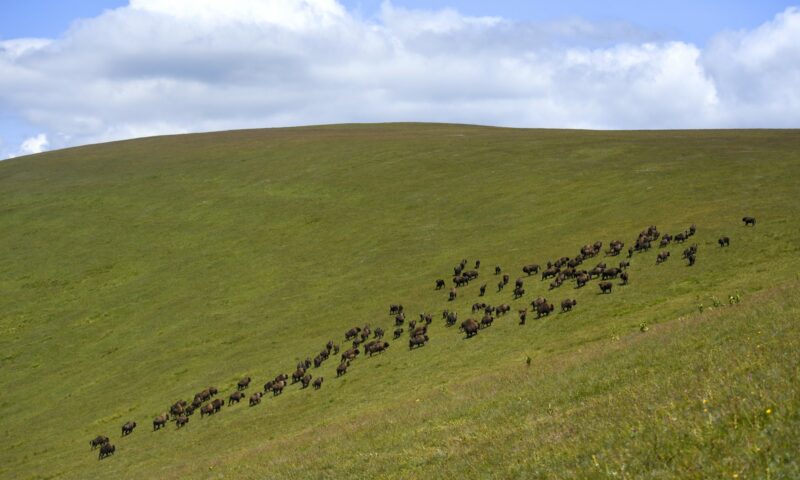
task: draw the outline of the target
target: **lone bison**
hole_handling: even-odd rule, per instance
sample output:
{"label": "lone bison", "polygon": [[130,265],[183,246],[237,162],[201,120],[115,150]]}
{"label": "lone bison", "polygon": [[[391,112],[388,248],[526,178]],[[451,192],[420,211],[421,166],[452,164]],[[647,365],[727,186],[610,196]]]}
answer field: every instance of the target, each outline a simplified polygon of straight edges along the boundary
{"label": "lone bison", "polygon": [[745,226],[752,225],[750,226],[755,226],[756,222],[756,221],[755,217],[750,216],[746,216],[742,218],[742,222],[743,221]]}
{"label": "lone bison", "polygon": [[726,236],[725,236],[718,238],[718,242],[721,247],[725,247],[730,245],[730,238]]}

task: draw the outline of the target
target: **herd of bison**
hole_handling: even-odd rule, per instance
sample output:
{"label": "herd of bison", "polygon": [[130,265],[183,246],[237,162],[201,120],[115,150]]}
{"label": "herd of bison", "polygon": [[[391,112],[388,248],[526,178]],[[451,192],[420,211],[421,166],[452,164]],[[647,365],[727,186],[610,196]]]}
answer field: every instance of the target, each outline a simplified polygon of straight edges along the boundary
{"label": "herd of bison", "polygon": [[[542,265],[529,263],[521,268],[525,276],[515,280],[513,294],[515,300],[525,296],[525,278],[540,274],[542,281],[550,280],[549,290],[554,290],[573,280],[576,288],[583,288],[593,279],[601,280],[597,283],[600,294],[611,294],[615,284],[610,280],[619,279],[619,286],[628,285],[630,260],[636,253],[647,251],[656,244],[662,249],[673,243],[685,243],[695,235],[697,226],[691,225],[688,229],[675,235],[661,234],[655,225],[642,230],[632,245],[627,248],[627,256],[615,265],[608,265],[609,261],[602,261],[590,268],[584,263],[602,253],[607,257],[619,257],[626,252],[624,243],[619,240],[612,241],[605,252],[601,241],[583,246],[575,257],[565,256]],[[301,390],[311,386],[318,391],[323,385],[323,376],[313,377],[309,370],[319,367],[331,357],[340,354],[340,346],[330,339],[313,359],[309,358],[299,362],[291,375],[282,373],[265,383],[262,390],[249,395],[249,406],[260,405],[263,396],[269,393],[277,397],[288,385],[299,383]],[[177,429],[185,426],[198,409],[201,418],[219,413],[226,403],[222,398],[215,398],[219,393],[216,387],[208,387],[196,393],[191,401],[181,400],[174,403],[164,412],[152,420],[153,431],[162,430],[173,420]],[[340,356],[340,362],[336,369],[336,377],[344,376],[352,362],[363,352],[370,356],[386,351],[391,344],[384,340],[385,331],[379,327],[373,329],[368,325],[351,327],[344,333],[344,340],[352,343]],[[422,347],[429,341],[428,327],[433,321],[433,315],[420,313],[419,318],[407,322],[403,304],[392,304],[389,309],[389,315],[394,317],[393,339],[397,340],[407,333],[409,349]],[[510,304],[491,305],[479,301],[472,305],[473,318],[461,321],[459,329],[469,339],[492,325],[495,319],[512,311]],[[468,269],[468,261],[464,259],[453,268],[452,285],[448,292],[448,301],[457,300],[459,290],[479,278],[480,260],[476,260],[472,269]],[[116,448],[104,434],[90,440],[91,449],[99,448],[99,459],[114,455]],[[541,296],[530,302],[531,313],[538,318],[549,315],[555,310],[554,304]],[[245,377],[238,381],[236,390],[228,396],[227,407],[233,406],[248,397],[244,392],[250,386],[251,378]],[[496,286],[498,292],[503,291],[511,279],[498,265],[494,267],[494,276],[499,279]],[[696,243],[683,250],[682,257],[690,267],[695,264],[698,251]],[[445,309],[441,317],[449,328],[457,324],[458,317],[456,312]],[[121,436],[125,437],[133,433],[137,426],[136,421],[130,421],[121,426]],[[560,302],[561,312],[570,312],[577,304],[577,300],[568,298]],[[670,251],[662,250],[657,254],[656,265],[665,262],[670,258]],[[525,325],[529,308],[518,309],[519,325]],[[729,247],[731,238],[723,236],[718,239],[719,247]],[[434,286],[438,290],[446,289],[447,283],[444,279],[437,279]],[[745,226],[755,226],[755,217],[742,217]],[[485,283],[478,288],[478,296],[483,298],[489,285]]]}

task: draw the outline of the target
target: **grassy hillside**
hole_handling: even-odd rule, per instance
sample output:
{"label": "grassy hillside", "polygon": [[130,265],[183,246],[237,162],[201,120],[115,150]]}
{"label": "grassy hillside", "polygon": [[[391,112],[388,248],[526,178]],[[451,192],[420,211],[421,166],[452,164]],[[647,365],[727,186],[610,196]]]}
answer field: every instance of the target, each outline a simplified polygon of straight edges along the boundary
{"label": "grassy hillside", "polygon": [[[259,130],[153,138],[69,149],[0,163],[0,432],[0,478],[441,478],[799,478],[800,408],[800,258],[800,134],[796,131],[704,131],[604,132],[523,130],[452,125],[398,124]],[[326,379],[319,392],[294,386],[250,409],[244,402],[207,419],[195,414],[186,428],[152,432],[151,419],[176,401],[214,384],[226,398],[244,374],[254,378],[249,394],[279,373],[291,373],[298,360],[316,355],[330,338],[344,346],[344,330],[365,323],[393,330],[388,304],[401,302],[411,317],[422,311],[435,314],[428,346],[409,352],[405,335],[380,356],[357,359],[343,378],[335,378],[336,359],[311,372]],[[596,280],[578,290],[572,281],[553,291],[537,276],[526,280],[526,297],[513,301],[511,288],[496,293],[495,264],[516,279],[524,264],[575,255],[584,243],[622,239],[628,247],[648,224],[674,234],[695,223],[699,232],[685,245],[670,245],[671,259],[656,267],[657,248],[633,257],[629,285],[600,296]],[[489,283],[487,303],[510,303],[515,309],[470,340],[442,323],[440,312],[449,307],[466,320],[481,283]],[[482,260],[481,275],[452,302],[433,286],[462,258]],[[568,297],[579,301],[572,312],[518,325],[515,311],[542,294],[555,304]],[[87,444],[97,434],[109,435],[118,452],[101,462]],[[688,268],[679,253],[693,241],[699,248],[697,264]],[[131,436],[120,439],[120,426],[130,419],[140,424]],[[743,215],[757,216],[756,228],[742,226]],[[731,236],[730,248],[716,246],[719,235]]]}

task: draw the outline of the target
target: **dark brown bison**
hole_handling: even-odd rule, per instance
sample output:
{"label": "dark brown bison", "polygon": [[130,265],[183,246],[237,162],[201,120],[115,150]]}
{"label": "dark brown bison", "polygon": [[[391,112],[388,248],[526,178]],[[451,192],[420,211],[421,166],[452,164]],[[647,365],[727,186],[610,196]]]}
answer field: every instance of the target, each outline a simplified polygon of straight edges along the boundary
{"label": "dark brown bison", "polygon": [[548,316],[554,309],[553,304],[549,304],[545,302],[539,304],[535,306],[537,314],[537,318],[544,316]]}
{"label": "dark brown bison", "polygon": [[292,374],[292,383],[295,383],[301,380],[301,379],[305,373],[305,369],[299,368]]}
{"label": "dark brown bison", "polygon": [[215,412],[214,407],[213,405],[209,403],[201,407],[201,418],[207,415],[211,415]]}
{"label": "dark brown bison", "polygon": [[480,328],[482,328],[491,326],[495,318],[488,314],[485,314],[480,323]]}
{"label": "dark brown bison", "polygon": [[540,268],[541,267],[537,264],[528,264],[530,265],[525,265],[522,269],[523,272],[529,276],[532,274],[535,274],[539,272]]}
{"label": "dark brown bison", "polygon": [[215,413],[220,411],[222,407],[223,407],[225,403],[224,400],[217,398],[219,399],[214,399],[211,403]]}
{"label": "dark brown bison", "polygon": [[345,332],[345,340],[350,340],[358,336],[361,331],[361,327],[354,327]]}
{"label": "dark brown bison", "polygon": [[238,390],[242,390],[246,389],[249,385],[251,381],[251,379],[248,375],[248,377],[242,378],[237,384],[237,388]]}
{"label": "dark brown bison", "polygon": [[414,336],[409,339],[409,349],[412,349],[417,347],[424,346],[429,339],[427,335],[416,335],[418,336]]}
{"label": "dark brown bison", "polygon": [[619,274],[621,269],[617,268],[607,268],[602,271],[601,275],[602,279],[616,278]]}
{"label": "dark brown bison", "polygon": [[184,426],[189,422],[189,418],[185,415],[180,415],[176,420],[176,428],[180,428]]}
{"label": "dark brown bison", "polygon": [[93,450],[99,446],[100,446],[109,442],[109,438],[105,436],[99,435],[93,439],[89,442],[92,449]]}
{"label": "dark brown bison", "polygon": [[405,320],[405,315],[403,314],[398,314],[395,318],[395,324],[396,326],[400,326],[404,324]]}
{"label": "dark brown bison", "polygon": [[495,269],[495,275],[499,275],[501,272],[502,271],[500,266],[496,266]]}
{"label": "dark brown bison", "polygon": [[320,389],[323,383],[324,379],[323,377],[319,377],[315,379],[312,384],[313,388],[316,390]]}
{"label": "dark brown bison", "polygon": [[394,330],[393,338],[396,339],[401,337],[399,336],[402,336],[404,329],[399,327]]}
{"label": "dark brown bison", "polygon": [[692,253],[687,256],[688,264],[688,266],[692,266],[695,264],[696,260],[696,254],[694,253]]}
{"label": "dark brown bison", "polygon": [[446,319],[446,325],[449,326],[453,326],[457,321],[457,313],[455,312],[448,312]]}
{"label": "dark brown bison", "polygon": [[445,287],[446,285],[445,280],[441,279],[437,279],[436,282],[436,290],[439,290]]}
{"label": "dark brown bison", "polygon": [[450,291],[449,296],[449,301],[454,301],[457,297],[457,292],[456,288],[452,288]]}
{"label": "dark brown bison", "polygon": [[506,285],[509,283],[510,279],[510,278],[508,274],[504,274],[502,278],[503,284]]}
{"label": "dark brown bison", "polygon": [[622,285],[628,285],[629,280],[629,276],[628,272],[623,272],[620,274],[621,284]]}
{"label": "dark brown bison", "polygon": [[402,313],[403,311],[403,305],[401,304],[391,304],[389,310],[389,315],[393,315]]}
{"label": "dark brown bison", "polygon": [[521,287],[516,287],[514,290],[513,295],[515,299],[521,298],[525,293],[525,289]]}
{"label": "dark brown bison", "polygon": [[658,253],[656,261],[656,264],[660,264],[664,262],[668,259],[670,255],[670,251],[663,251]]}
{"label": "dark brown bison", "polygon": [[750,226],[755,226],[756,222],[756,221],[755,217],[750,216],[746,216],[742,218],[742,222],[743,221],[745,226],[752,225]]}
{"label": "dark brown bison", "polygon": [[580,288],[584,286],[590,279],[589,275],[587,274],[581,273],[575,277],[576,283],[577,288]]}
{"label": "dark brown bison", "polygon": [[484,284],[480,286],[479,291],[479,296],[484,296],[486,291],[487,285],[488,284]]}
{"label": "dark brown bison", "polygon": [[498,316],[507,314],[511,309],[511,306],[507,304],[502,304],[497,307],[496,308],[496,312]]}
{"label": "dark brown bison", "polygon": [[133,421],[129,421],[122,426],[122,436],[126,436],[132,433],[135,428],[136,428],[137,424]]}
{"label": "dark brown bison", "polygon": [[626,260],[622,260],[624,261],[620,261],[619,265],[619,269],[622,270],[624,270],[630,267],[630,261]]}
{"label": "dark brown bison", "polygon": [[470,281],[473,280],[479,276],[479,272],[475,270],[469,270],[471,271],[464,272],[463,275],[465,277]]}
{"label": "dark brown bison", "polygon": [[485,302],[477,302],[472,305],[472,312],[474,313],[485,308],[487,306]]}
{"label": "dark brown bison", "polygon": [[549,278],[555,277],[559,272],[559,270],[557,267],[553,266],[546,269],[542,271],[542,280]]}
{"label": "dark brown bison", "polygon": [[168,421],[169,417],[169,415],[165,412],[158,416],[153,420],[153,430],[155,431],[160,429],[164,426],[165,426]]}
{"label": "dark brown bison", "polygon": [[527,308],[518,311],[519,319],[519,324],[521,325],[525,325],[526,321],[527,313]]}
{"label": "dark brown bison", "polygon": [[477,334],[480,328],[479,324],[473,319],[468,319],[461,323],[460,329],[466,333],[466,337],[469,338]]}
{"label": "dark brown bison", "polygon": [[606,293],[611,293],[613,285],[611,282],[602,282],[598,285],[601,291],[601,293],[605,294]]}
{"label": "dark brown bison", "polygon": [[312,375],[308,373],[306,373],[301,380],[301,384],[303,389],[307,388],[309,385],[312,379]]}
{"label": "dark brown bison", "polygon": [[577,303],[578,302],[574,299],[566,299],[561,302],[561,306],[562,312],[569,312]]}
{"label": "dark brown bison", "polygon": [[730,238],[727,236],[723,236],[718,239],[718,242],[721,247],[725,247],[730,245]]}
{"label": "dark brown bison", "polygon": [[480,260],[476,260],[474,269],[478,269],[480,268],[480,264],[481,264]]}
{"label": "dark brown bison", "polygon": [[254,406],[260,404],[263,394],[260,392],[256,392],[250,396],[249,402],[249,406]]}
{"label": "dark brown bison", "polygon": [[374,332],[374,338],[377,339],[382,339],[385,334],[385,332],[383,328],[379,327],[377,327]]}
{"label": "dark brown bison", "polygon": [[113,444],[109,443],[104,443],[100,448],[99,455],[98,459],[102,459],[112,455],[115,453],[115,447]]}
{"label": "dark brown bison", "polygon": [[233,393],[229,396],[228,405],[229,406],[235,403],[239,403],[241,400],[245,398],[245,394],[240,391],[238,391]]}
{"label": "dark brown bison", "polygon": [[344,361],[338,365],[336,370],[337,376],[338,377],[342,376],[342,375],[346,374],[348,366],[349,366],[349,362]]}

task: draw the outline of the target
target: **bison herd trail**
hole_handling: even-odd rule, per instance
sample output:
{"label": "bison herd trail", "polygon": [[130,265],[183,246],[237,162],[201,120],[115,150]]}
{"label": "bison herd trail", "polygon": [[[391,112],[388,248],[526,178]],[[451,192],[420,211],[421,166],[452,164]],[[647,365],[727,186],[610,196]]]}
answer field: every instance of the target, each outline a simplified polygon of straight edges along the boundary
{"label": "bison herd trail", "polygon": [[[597,295],[613,294],[615,288],[636,288],[628,269],[633,265],[643,268],[657,268],[672,257],[670,248],[690,241],[698,231],[694,224],[678,234],[661,233],[655,225],[642,230],[626,251],[622,240],[612,240],[604,251],[602,241],[584,245],[574,257],[564,256],[541,265],[536,263],[525,264],[521,269],[522,275],[515,280],[509,302],[525,302],[514,307],[507,303],[493,306],[478,300],[471,307],[472,317],[462,321],[458,329],[468,339],[491,327],[496,319],[517,309],[519,327],[525,327],[529,311],[537,319],[548,316],[559,306],[562,314],[567,314],[575,308],[592,308],[577,303],[573,297],[551,302],[541,294],[531,301],[525,300],[526,294],[541,285],[552,296],[563,291],[566,285],[573,285],[574,289],[588,288],[592,280],[597,280]],[[312,376],[312,371],[341,353],[336,378],[347,374],[359,355],[370,356],[387,352],[391,343],[383,340],[386,330],[366,324],[349,328],[344,334],[344,340],[353,343],[342,352],[340,346],[332,340],[328,341],[314,358],[308,357],[296,365],[292,374],[280,373],[263,385],[263,390],[249,395],[249,406],[258,407],[267,393],[277,396],[291,385],[299,384],[299,389],[321,390],[325,378]],[[245,393],[254,379],[248,376],[239,380],[235,391],[228,395],[227,402],[219,397],[219,390],[212,386],[197,392],[190,401],[180,399],[152,420],[152,432],[161,432],[172,421],[177,429],[185,426],[199,409],[201,418],[220,413],[224,407],[230,408],[248,398]],[[486,294],[488,288],[496,288],[498,292],[504,292],[511,281],[511,275],[499,265],[491,266],[489,274],[481,275],[481,260],[475,260],[473,264],[463,258],[453,269],[451,281],[453,285],[448,291],[446,281],[440,277],[430,284],[437,290],[447,291],[444,301],[451,303],[468,294],[472,294],[479,300]],[[407,336],[409,350],[428,345],[430,330],[439,314],[420,313],[418,319],[407,320],[403,303],[391,304],[388,313],[394,320],[393,340]],[[117,449],[108,435],[99,435],[89,441],[92,450],[99,449],[99,460],[114,455]],[[696,242],[682,250],[681,258],[689,268],[694,265],[699,254]],[[440,316],[446,330],[458,324],[458,313],[452,308],[444,308]],[[121,437],[128,438],[137,429],[137,421],[130,420],[121,426]],[[495,279],[481,284],[476,292],[465,289],[472,283],[487,276]],[[730,246],[730,237],[722,236],[716,241],[721,249]],[[654,261],[643,255],[652,248],[660,248]],[[742,218],[745,227],[755,226],[756,218],[748,216]],[[600,255],[604,259],[591,267],[585,264]]]}

